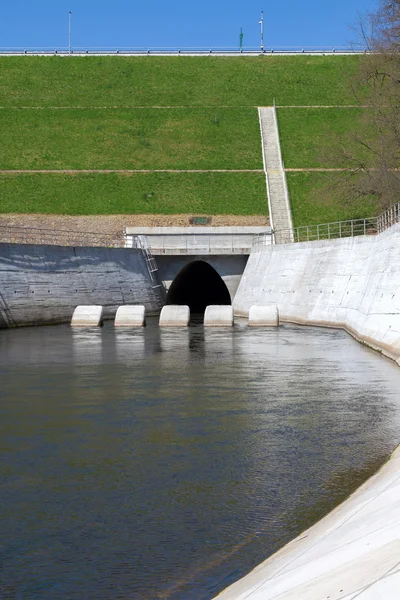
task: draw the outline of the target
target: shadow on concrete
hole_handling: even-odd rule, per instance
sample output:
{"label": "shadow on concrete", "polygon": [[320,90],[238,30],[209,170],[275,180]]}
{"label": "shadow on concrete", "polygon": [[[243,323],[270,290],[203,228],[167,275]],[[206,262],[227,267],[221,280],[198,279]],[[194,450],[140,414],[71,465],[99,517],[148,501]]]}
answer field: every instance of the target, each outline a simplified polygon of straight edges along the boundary
{"label": "shadow on concrete", "polygon": [[167,304],[188,305],[192,314],[202,314],[208,305],[214,304],[225,305],[231,305],[231,298],[228,290],[223,280],[214,268],[204,261],[194,261],[183,267],[173,281],[169,289],[166,302]]}

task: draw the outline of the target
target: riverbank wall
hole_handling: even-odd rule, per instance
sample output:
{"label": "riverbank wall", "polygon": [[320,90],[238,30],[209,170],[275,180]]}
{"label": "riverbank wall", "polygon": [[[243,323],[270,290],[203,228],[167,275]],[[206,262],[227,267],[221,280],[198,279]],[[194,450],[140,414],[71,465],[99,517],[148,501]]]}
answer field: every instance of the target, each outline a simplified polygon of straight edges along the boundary
{"label": "riverbank wall", "polygon": [[159,314],[162,304],[159,288],[154,288],[144,259],[140,250],[130,249],[95,247],[69,247],[42,245],[14,244],[0,244],[0,328],[33,325],[55,324],[70,321],[75,307],[82,304],[98,304],[104,306],[104,315],[106,319],[114,316],[118,306],[126,304],[140,304],[145,306],[147,314]]}
{"label": "riverbank wall", "polygon": [[400,549],[400,449],[398,447],[384,466],[344,502],[317,523],[258,566],[250,573],[217,596],[218,600],[319,600],[327,598],[331,600],[351,600],[355,598],[362,600],[397,600],[400,587],[399,553]]}
{"label": "riverbank wall", "polygon": [[278,307],[280,322],[343,328],[357,339],[400,363],[400,224],[396,224],[379,235],[268,246],[256,246],[251,253],[234,300],[235,315],[247,317],[251,305],[274,304]]}
{"label": "riverbank wall", "polygon": [[[281,322],[343,328],[357,339],[400,363],[400,223],[379,235],[314,242],[257,247],[252,251],[234,302],[235,314],[247,316],[251,305],[276,303]],[[341,600],[386,598],[391,600],[397,598],[400,585],[400,570],[398,558],[400,549],[400,446],[383,467],[344,502],[322,519],[220,594],[217,600],[319,600],[323,598]]]}

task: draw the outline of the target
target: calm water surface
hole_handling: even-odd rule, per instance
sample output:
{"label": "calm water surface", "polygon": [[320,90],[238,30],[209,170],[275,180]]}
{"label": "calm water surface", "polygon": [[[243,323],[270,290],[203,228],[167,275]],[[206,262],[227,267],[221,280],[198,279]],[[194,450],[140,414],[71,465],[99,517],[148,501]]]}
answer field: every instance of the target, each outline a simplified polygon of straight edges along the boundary
{"label": "calm water surface", "polygon": [[136,599],[207,600],[264,559],[332,507],[377,468],[400,441],[400,370],[394,364],[366,349],[340,331],[292,327],[269,330],[251,330],[239,324],[232,330],[205,330],[198,324],[187,331],[159,330],[155,321],[142,331],[115,331],[110,323],[100,330],[74,331],[66,326],[0,332],[0,441],[2,457],[0,467],[0,598],[8,600],[93,600]]}

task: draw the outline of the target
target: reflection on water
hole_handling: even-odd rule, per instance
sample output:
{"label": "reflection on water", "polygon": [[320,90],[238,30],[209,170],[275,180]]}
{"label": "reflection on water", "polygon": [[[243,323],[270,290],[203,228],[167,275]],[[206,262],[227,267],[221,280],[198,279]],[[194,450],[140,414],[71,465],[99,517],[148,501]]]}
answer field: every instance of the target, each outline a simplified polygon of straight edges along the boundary
{"label": "reflection on water", "polygon": [[248,329],[243,323],[227,329],[205,329],[198,324],[184,330],[160,329],[152,318],[145,329],[116,330],[108,323],[103,329],[75,330],[65,326],[0,332],[0,441],[2,452],[0,467],[0,527],[3,561],[0,570],[0,597],[7,599],[147,599],[207,600],[261,561],[327,511],[372,473],[399,441],[400,409],[400,373],[395,365],[357,344],[343,332],[293,327],[265,330]]}

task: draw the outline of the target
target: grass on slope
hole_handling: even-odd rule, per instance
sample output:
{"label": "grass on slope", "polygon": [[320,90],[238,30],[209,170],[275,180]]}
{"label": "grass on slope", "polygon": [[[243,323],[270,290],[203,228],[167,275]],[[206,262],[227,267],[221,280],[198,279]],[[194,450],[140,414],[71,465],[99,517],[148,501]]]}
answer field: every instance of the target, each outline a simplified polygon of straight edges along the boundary
{"label": "grass on slope", "polygon": [[184,213],[248,215],[268,215],[268,210],[265,186],[265,178],[263,173],[202,174],[192,173],[165,173],[161,174],[137,174],[129,175],[115,174],[75,175],[53,174],[24,174],[0,175],[0,213],[37,213],[78,215],[131,214],[169,214]]}
{"label": "grass on slope", "polygon": [[195,109],[167,110],[142,109],[128,110],[50,110],[0,110],[0,129],[2,133],[2,142],[0,146],[0,169],[225,169],[262,169],[261,143],[257,112],[254,108],[244,109]]}
{"label": "grass on slope", "polygon": [[287,109],[278,109],[277,114],[278,118],[282,157],[286,168],[318,168],[347,167],[348,165],[336,148],[345,143],[347,152],[362,158],[364,154],[360,145],[356,143],[355,138],[358,132],[362,130],[371,138],[372,131],[365,132],[365,123],[362,118],[364,109],[343,108],[315,109]]}
{"label": "grass on slope", "polygon": [[[287,179],[293,218],[294,226],[310,225],[376,216],[380,211],[377,199],[372,196],[355,204],[347,202],[345,198],[336,197],[334,181],[338,174],[320,173],[287,173]],[[331,198],[327,200],[327,193],[321,191],[328,186],[332,186],[332,193]]]}
{"label": "grass on slope", "polygon": [[24,57],[0,57],[0,106],[118,106],[122,107],[141,106],[255,106],[272,105],[275,99],[276,105],[355,104],[348,83],[362,58],[358,56],[226,57],[152,57]]}

